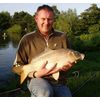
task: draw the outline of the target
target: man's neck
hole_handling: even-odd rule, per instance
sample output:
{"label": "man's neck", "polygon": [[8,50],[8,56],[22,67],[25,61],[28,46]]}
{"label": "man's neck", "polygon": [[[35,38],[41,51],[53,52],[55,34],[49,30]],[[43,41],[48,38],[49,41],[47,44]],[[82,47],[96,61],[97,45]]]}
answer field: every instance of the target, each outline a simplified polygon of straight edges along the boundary
{"label": "man's neck", "polygon": [[39,30],[38,30],[41,36],[42,36],[46,39],[48,39],[48,38],[53,32],[53,27],[52,30],[48,32],[46,32],[44,33]]}
{"label": "man's neck", "polygon": [[46,39],[48,39],[50,33],[41,33],[42,36]]}

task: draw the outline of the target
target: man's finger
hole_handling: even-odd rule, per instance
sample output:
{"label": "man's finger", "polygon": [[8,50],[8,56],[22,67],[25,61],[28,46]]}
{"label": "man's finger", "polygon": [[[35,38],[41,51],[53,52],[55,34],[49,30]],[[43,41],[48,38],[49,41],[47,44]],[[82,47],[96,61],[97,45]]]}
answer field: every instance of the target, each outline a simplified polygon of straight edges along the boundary
{"label": "man's finger", "polygon": [[41,69],[45,68],[48,62],[47,60],[42,66],[41,68],[43,68]]}

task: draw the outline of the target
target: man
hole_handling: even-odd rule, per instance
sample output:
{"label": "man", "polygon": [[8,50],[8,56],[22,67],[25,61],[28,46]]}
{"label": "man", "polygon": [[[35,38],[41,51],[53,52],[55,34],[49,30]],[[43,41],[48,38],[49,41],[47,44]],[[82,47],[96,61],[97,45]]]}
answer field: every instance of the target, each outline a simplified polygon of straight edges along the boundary
{"label": "man", "polygon": [[[52,8],[50,6],[46,5],[43,5],[39,7],[36,12],[35,19],[37,26],[37,30],[26,35],[22,38],[19,44],[18,50],[16,56],[16,57],[13,68],[14,67],[16,66],[20,66],[22,67],[26,66],[30,63],[33,58],[45,50],[46,48],[55,49],[65,48],[65,49],[70,47],[68,41],[66,34],[57,31],[53,29],[54,17],[54,12]],[[27,85],[29,90],[31,94],[31,96],[36,97],[44,96],[45,97],[54,97],[52,96],[60,97],[64,97],[71,96],[71,93],[69,89],[66,85],[65,80],[66,79],[65,76],[64,77],[66,71],[72,67],[72,65],[69,61],[69,64],[65,65],[68,67],[63,66],[59,69],[55,67],[57,66],[50,66],[53,68],[49,70],[47,69],[46,68],[46,64],[48,63],[47,61],[41,66],[41,70],[37,71],[33,71],[28,74],[28,83]],[[59,71],[60,71],[60,76],[58,81],[57,81],[52,78],[51,74],[56,72]],[[15,73],[19,74],[19,73],[15,71]],[[32,66],[34,66],[33,64]]]}

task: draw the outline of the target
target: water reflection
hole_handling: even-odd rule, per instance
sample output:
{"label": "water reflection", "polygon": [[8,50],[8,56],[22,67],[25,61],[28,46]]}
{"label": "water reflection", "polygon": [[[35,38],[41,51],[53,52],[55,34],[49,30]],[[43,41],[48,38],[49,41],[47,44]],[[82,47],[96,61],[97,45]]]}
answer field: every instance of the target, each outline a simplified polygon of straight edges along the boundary
{"label": "water reflection", "polygon": [[11,70],[11,66],[12,67],[16,52],[16,49],[20,40],[22,36],[18,34],[14,34],[16,33],[12,34],[14,33],[10,34],[12,33],[8,34],[2,33],[4,34],[0,34],[0,82],[4,80],[7,80],[10,76],[11,78],[12,73],[13,74]]}
{"label": "water reflection", "polygon": [[6,32],[5,34],[4,32],[2,36],[4,40],[5,40],[7,36]]}
{"label": "water reflection", "polygon": [[[6,48],[4,48],[0,49],[0,79],[3,78],[4,79],[8,77],[8,74],[11,74],[11,70],[10,70],[13,63],[14,58],[15,56],[16,48],[13,47],[11,42],[8,43],[10,44],[7,44]],[[6,76],[6,74],[7,74],[7,75]]]}

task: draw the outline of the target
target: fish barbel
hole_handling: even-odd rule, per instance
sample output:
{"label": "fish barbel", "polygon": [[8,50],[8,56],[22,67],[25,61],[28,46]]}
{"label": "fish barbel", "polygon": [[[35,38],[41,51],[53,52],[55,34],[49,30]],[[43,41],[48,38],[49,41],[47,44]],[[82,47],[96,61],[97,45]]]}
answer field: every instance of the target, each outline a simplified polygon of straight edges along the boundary
{"label": "fish barbel", "polygon": [[[22,84],[26,78],[29,73],[29,72],[36,71],[40,70],[42,65],[47,61],[48,62],[46,66],[47,69],[52,69],[52,68],[55,64],[57,68],[60,68],[70,62],[70,63],[74,63],[75,61],[75,63],[79,60],[83,60],[85,56],[85,55],[77,51],[70,49],[60,49],[54,50],[48,49],[44,51],[37,56],[33,58],[29,65],[23,66],[25,67],[18,66],[13,68],[13,71],[15,71],[15,70],[20,72],[20,78],[21,76],[20,81],[21,85]],[[57,73],[52,74],[53,78],[56,80],[58,80],[59,76],[59,72],[55,72]],[[30,66],[31,63],[31,68]]]}

